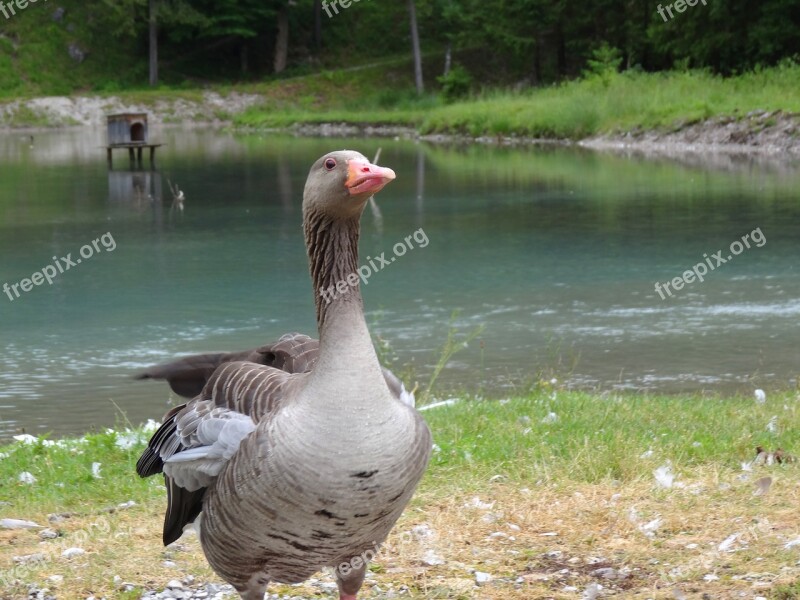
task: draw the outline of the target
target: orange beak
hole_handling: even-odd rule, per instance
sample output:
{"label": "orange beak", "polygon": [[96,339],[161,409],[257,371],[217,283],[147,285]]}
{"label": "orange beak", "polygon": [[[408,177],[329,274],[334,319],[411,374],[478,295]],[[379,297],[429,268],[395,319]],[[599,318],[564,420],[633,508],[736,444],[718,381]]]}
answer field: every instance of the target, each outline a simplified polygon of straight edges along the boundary
{"label": "orange beak", "polygon": [[374,194],[381,190],[388,183],[396,178],[394,171],[389,168],[376,166],[365,160],[353,159],[348,162],[348,178],[344,185],[349,189],[350,195]]}

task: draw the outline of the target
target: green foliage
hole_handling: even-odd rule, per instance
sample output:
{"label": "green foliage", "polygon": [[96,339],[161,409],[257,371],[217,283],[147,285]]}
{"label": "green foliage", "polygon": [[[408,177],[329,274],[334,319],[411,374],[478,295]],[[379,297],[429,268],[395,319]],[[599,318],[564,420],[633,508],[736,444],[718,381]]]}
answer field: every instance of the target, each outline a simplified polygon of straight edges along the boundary
{"label": "green foliage", "polygon": [[[615,72],[643,71],[705,69],[718,74],[732,74],[775,65],[786,58],[800,54],[800,0],[765,0],[755,5],[747,0],[701,3],[665,21],[650,0],[597,0],[589,4],[572,0],[415,0],[424,52],[423,64],[430,80],[439,68],[442,49],[449,44],[465,70],[455,68],[441,82],[444,98],[450,102],[474,88],[470,75],[482,88],[526,81],[536,86],[571,79],[583,73],[608,85]],[[161,80],[172,87],[188,80],[195,85],[272,77],[278,14],[289,15],[289,75],[329,69],[344,89],[352,84],[345,75],[387,56],[409,53],[407,2],[358,2],[327,15],[318,0],[157,0]],[[111,92],[145,86],[147,76],[149,0],[61,0],[56,7],[65,11],[59,20],[52,19],[56,4],[36,3],[0,25],[0,96],[49,94],[91,89]],[[87,52],[87,59],[78,65],[65,51],[73,43]],[[392,90],[405,89],[410,71],[385,87]],[[315,14],[320,16],[320,32],[315,29]]]}
{"label": "green foliage", "polygon": [[462,97],[467,95],[472,85],[472,77],[465,67],[457,64],[452,67],[448,73],[437,78],[437,80],[442,87],[442,93],[446,101],[451,102]]}
{"label": "green foliage", "polygon": [[599,79],[605,86],[609,85],[613,77],[617,75],[623,60],[622,54],[619,49],[611,47],[605,41],[601,46],[592,52],[592,57],[587,62],[587,68],[583,74],[585,79]]}
{"label": "green foliage", "polygon": [[443,370],[456,354],[468,347],[469,343],[471,342],[482,333],[484,329],[483,325],[479,326],[467,333],[462,333],[457,330],[455,323],[458,313],[454,312],[450,318],[447,337],[441,349],[439,357],[432,373],[423,393],[422,400],[427,400],[431,398],[436,381]]}

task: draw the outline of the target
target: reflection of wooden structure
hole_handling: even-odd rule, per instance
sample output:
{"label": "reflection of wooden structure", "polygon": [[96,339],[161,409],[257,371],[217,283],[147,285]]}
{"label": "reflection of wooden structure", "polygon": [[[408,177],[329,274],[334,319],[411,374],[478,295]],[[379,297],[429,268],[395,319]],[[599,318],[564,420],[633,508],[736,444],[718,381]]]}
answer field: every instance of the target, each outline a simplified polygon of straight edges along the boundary
{"label": "reflection of wooden structure", "polygon": [[156,171],[109,171],[108,176],[109,200],[120,203],[137,205],[154,202],[160,204],[162,200],[162,181],[161,174]]}
{"label": "reflection of wooden structure", "polygon": [[142,167],[142,159],[143,149],[148,148],[151,168],[154,166],[155,156],[155,150],[164,144],[150,144],[148,138],[148,122],[146,113],[121,113],[107,116],[107,127],[108,137],[106,149],[109,168],[113,166],[112,151],[117,148],[128,149],[130,162]]}

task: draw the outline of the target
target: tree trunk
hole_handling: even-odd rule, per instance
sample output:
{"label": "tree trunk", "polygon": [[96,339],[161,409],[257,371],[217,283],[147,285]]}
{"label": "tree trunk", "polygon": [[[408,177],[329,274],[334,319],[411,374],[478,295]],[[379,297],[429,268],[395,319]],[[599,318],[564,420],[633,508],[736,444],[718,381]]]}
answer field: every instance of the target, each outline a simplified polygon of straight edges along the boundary
{"label": "tree trunk", "polygon": [[284,4],[279,11],[277,19],[277,31],[274,58],[274,73],[280,73],[284,71],[287,65],[288,51],[289,26],[288,9],[288,5]]}
{"label": "tree trunk", "polygon": [[540,84],[542,76],[541,69],[541,43],[540,41],[541,35],[538,31],[534,36],[533,57],[532,80],[532,85],[536,87]]}
{"label": "tree trunk", "polygon": [[249,58],[248,45],[246,40],[243,40],[240,45],[240,66],[242,74],[247,74],[249,71]]}
{"label": "tree trunk", "polygon": [[566,76],[567,72],[567,59],[565,35],[561,24],[558,24],[556,31],[557,57],[557,71],[559,80],[563,80]]}
{"label": "tree trunk", "polygon": [[313,44],[315,49],[320,50],[322,46],[322,0],[314,0],[314,6],[313,21],[314,25],[313,32]]}
{"label": "tree trunk", "polygon": [[408,7],[410,22],[412,45],[414,62],[415,78],[416,87],[418,95],[424,94],[424,88],[420,44],[415,5],[414,0],[408,0]]}
{"label": "tree trunk", "polygon": [[157,20],[158,0],[149,0],[149,85],[153,87],[158,86],[158,25]]}

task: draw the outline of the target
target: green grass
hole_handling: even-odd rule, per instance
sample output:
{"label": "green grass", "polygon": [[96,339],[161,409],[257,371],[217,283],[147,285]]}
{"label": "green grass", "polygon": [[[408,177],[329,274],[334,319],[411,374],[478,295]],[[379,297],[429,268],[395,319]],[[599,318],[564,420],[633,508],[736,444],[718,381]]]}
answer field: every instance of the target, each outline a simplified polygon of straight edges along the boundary
{"label": "green grass", "polygon": [[[417,128],[423,133],[446,133],[476,136],[528,136],[542,138],[579,139],[599,134],[647,130],[672,130],[713,117],[740,118],[754,110],[800,112],[800,65],[788,64],[726,79],[703,72],[639,73],[624,73],[603,80],[598,78],[577,80],[555,86],[521,92],[489,91],[460,102],[447,104],[430,97],[414,101],[403,91],[394,106],[381,105],[380,97],[374,93],[359,100],[359,109],[344,108],[333,94],[323,106],[302,106],[300,102],[254,108],[234,118],[235,125],[252,127],[283,127],[299,122],[305,123],[402,124]],[[346,95],[343,102],[353,102]]]}
{"label": "green grass", "polygon": [[[716,468],[738,469],[741,462],[753,459],[755,447],[797,449],[800,445],[798,404],[794,393],[771,398],[766,406],[756,405],[751,399],[690,396],[603,395],[545,389],[527,396],[500,401],[473,399],[424,412],[438,445],[425,486],[435,489],[477,481],[498,473],[520,483],[539,481],[578,484],[594,484],[605,481],[625,482],[650,477],[652,470],[669,460],[675,471],[712,465]],[[79,441],[64,441],[63,446],[41,439],[35,443],[15,443],[2,449],[8,456],[0,462],[0,500],[11,502],[13,507],[0,506],[0,515],[6,516],[24,506],[26,512],[39,514],[90,506],[112,506],[128,500],[145,501],[160,493],[161,489],[135,477],[135,463],[148,436],[143,433],[107,433],[91,434]],[[22,471],[30,472],[38,480],[35,485],[24,485],[17,480]],[[120,448],[117,441],[132,434],[137,441],[128,449]],[[764,429],[772,416],[777,414],[777,434]],[[101,462],[101,480],[92,476],[92,463]],[[558,419],[550,424],[545,418],[551,411]]]}
{"label": "green grass", "polygon": [[[703,466],[735,470],[753,458],[755,447],[794,449],[800,447],[797,399],[792,395],[773,399],[769,407],[758,406],[750,399],[691,396],[596,395],[586,393],[554,391],[506,401],[470,401],[425,412],[440,450],[433,458],[432,471],[443,470],[437,480],[449,480],[441,475],[470,472],[479,478],[500,472],[515,481],[549,481],[560,483],[594,484],[605,481],[628,482],[652,476],[652,470],[669,461],[675,471]],[[778,433],[770,433],[765,428],[773,414],[778,416]],[[558,416],[556,422],[548,424],[546,418],[551,412]]]}
{"label": "green grass", "polygon": [[[154,495],[155,487],[135,476],[135,464],[149,436],[141,431],[123,433],[112,432],[89,434],[78,440],[65,440],[56,442],[41,437],[34,443],[16,443],[0,449],[6,456],[0,464],[0,499],[11,503],[11,507],[1,507],[0,514],[18,513],[20,508],[40,515],[48,513],[95,510],[112,507],[130,500],[142,502]],[[25,485],[18,480],[21,472],[31,473],[36,479],[35,485]],[[100,463],[100,478],[93,477],[92,464]],[[128,449],[124,448],[122,443],[130,435],[134,441]]]}

